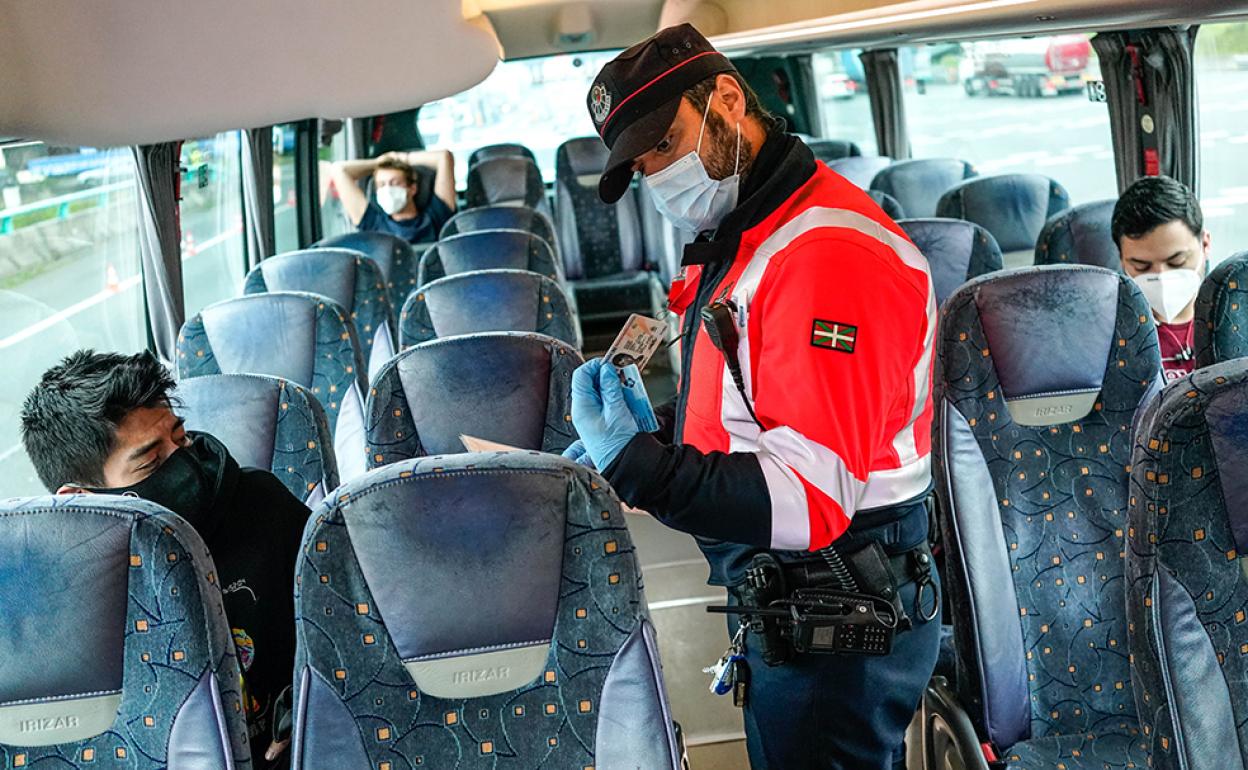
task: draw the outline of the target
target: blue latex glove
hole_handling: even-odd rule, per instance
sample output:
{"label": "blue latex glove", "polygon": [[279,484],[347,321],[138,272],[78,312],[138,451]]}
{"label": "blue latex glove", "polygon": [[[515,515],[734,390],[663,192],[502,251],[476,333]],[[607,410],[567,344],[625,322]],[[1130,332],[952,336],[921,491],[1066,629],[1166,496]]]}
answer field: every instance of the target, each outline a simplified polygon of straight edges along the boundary
{"label": "blue latex glove", "polygon": [[593,469],[594,465],[583,442],[579,438],[566,448],[562,453],[563,457],[583,466]]}
{"label": "blue latex glove", "polygon": [[600,470],[605,470],[639,430],[637,423],[627,406],[617,370],[596,357],[577,368],[572,378],[572,413],[573,423],[595,467]]}

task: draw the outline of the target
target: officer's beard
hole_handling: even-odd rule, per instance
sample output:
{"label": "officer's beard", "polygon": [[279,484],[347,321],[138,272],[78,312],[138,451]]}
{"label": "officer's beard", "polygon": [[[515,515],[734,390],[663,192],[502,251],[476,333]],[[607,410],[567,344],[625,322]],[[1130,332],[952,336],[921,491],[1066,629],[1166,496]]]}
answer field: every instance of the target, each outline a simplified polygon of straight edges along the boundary
{"label": "officer's beard", "polygon": [[740,140],[740,157],[738,165],[738,136],[736,126],[729,126],[726,120],[712,109],[708,114],[706,129],[706,136],[703,141],[705,150],[702,160],[709,176],[716,180],[723,180],[738,172],[744,181],[747,176],[753,161],[754,149],[749,139],[742,133]]}

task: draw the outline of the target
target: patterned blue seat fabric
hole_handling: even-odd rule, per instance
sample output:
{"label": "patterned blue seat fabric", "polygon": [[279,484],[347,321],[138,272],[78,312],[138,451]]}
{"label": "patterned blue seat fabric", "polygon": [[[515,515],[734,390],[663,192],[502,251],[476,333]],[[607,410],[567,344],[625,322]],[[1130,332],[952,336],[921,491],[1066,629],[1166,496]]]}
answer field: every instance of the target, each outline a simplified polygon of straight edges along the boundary
{"label": "patterned blue seat fabric", "polygon": [[358,231],[343,234],[322,240],[315,246],[323,248],[341,248],[360,252],[377,264],[385,279],[392,308],[396,309],[400,307],[408,294],[417,286],[417,272],[419,257],[413,246],[403,239],[389,233],[370,231]]}
{"label": "patterned blue seat fabric", "polygon": [[860,147],[855,143],[849,140],[827,139],[810,139],[805,141],[817,160],[828,163],[845,158],[863,156]]}
{"label": "patterned blue seat fabric", "polygon": [[1110,199],[1080,205],[1054,215],[1046,224],[1039,236],[1035,253],[1035,265],[1072,263],[1096,266],[1122,272],[1120,254],[1112,238],[1111,229],[1112,214],[1117,201]]}
{"label": "patterned blue seat fabric", "polygon": [[1240,359],[1205,367],[1169,385],[1146,410],[1137,429],[1131,476],[1131,501],[1126,563],[1130,651],[1134,664],[1136,702],[1152,751],[1152,767],[1158,770],[1201,768],[1243,770],[1248,764],[1248,582],[1243,566],[1248,554],[1248,360]]}
{"label": "patterned blue seat fabric", "polygon": [[941,304],[968,280],[1002,269],[1002,254],[993,236],[981,226],[962,220],[930,218],[905,220],[897,222],[928,260],[937,302]]}
{"label": "patterned blue seat fabric", "polygon": [[880,171],[871,182],[870,188],[892,196],[900,202],[909,217],[928,218],[935,216],[940,197],[948,190],[963,181],[975,177],[977,173],[971,164],[965,161],[949,158],[924,158],[898,161]]}
{"label": "patterned blue seat fabric", "polygon": [[322,296],[289,291],[246,296],[210,305],[185,323],[178,337],[177,373],[179,379],[218,374],[258,374],[281,378],[307,388],[322,403],[329,423],[339,472],[344,480],[363,472],[365,464],[364,407],[367,379],[353,324],[340,306]]}
{"label": "patterned blue seat fabric", "polygon": [[867,190],[878,173],[892,165],[892,159],[887,157],[873,156],[862,156],[860,157],[849,157],[829,162],[826,165],[840,175],[863,190]]}
{"label": "patterned blue seat fabric", "polygon": [[530,231],[515,229],[493,229],[467,232],[443,238],[422,256],[419,269],[419,287],[444,277],[472,271],[500,269],[528,270],[560,282],[561,276],[554,252],[547,241]]}
{"label": "patterned blue seat fabric", "polygon": [[402,352],[384,369],[373,386],[367,406],[368,466],[372,468],[424,455],[464,452],[461,434],[515,447],[559,453],[577,438],[570,416],[570,389],[572,372],[584,361],[574,347],[544,335],[515,332],[489,332],[431,340]]}
{"label": "patterned blue seat fabric", "polygon": [[1148,754],[1139,730],[1127,653],[1123,560],[1133,419],[1160,388],[1160,360],[1148,303],[1131,280],[1100,268],[1052,266],[1010,271],[973,280],[948,299],[943,308],[939,343],[934,458],[958,663],[958,693],[982,741],[990,742],[1011,769],[1145,768]]}
{"label": "patterned blue seat fabric", "polygon": [[1226,260],[1208,274],[1200,287],[1195,308],[1194,346],[1197,368],[1204,367],[1215,363],[1248,356],[1248,252],[1241,252]]}
{"label": "patterned blue seat fabric", "polygon": [[640,572],[618,500],[598,474],[555,456],[508,452],[423,458],[380,469],[344,487],[317,511],[305,535],[298,568],[296,704],[292,770],[355,768],[620,768],[675,769],[678,759],[653,630],[645,613]]}
{"label": "patterned blue seat fabric", "polygon": [[503,204],[518,205],[536,209],[549,216],[550,210],[541,173],[535,162],[523,156],[504,155],[483,159],[469,167],[466,183],[465,200],[467,208]]}
{"label": "patterned blue seat fabric", "polygon": [[890,195],[876,190],[867,190],[867,194],[876,202],[888,217],[896,221],[906,218],[906,213],[899,201]]}
{"label": "patterned blue seat fabric", "polygon": [[183,519],[152,503],[129,497],[85,495],[11,499],[0,502],[0,657],[0,768],[251,768],[241,699],[239,669],[211,559],[200,537]]}
{"label": "patterned blue seat fabric", "polygon": [[375,373],[396,351],[397,328],[395,321],[395,310],[391,305],[384,275],[377,265],[360,252],[335,248],[317,248],[277,255],[264,260],[249,272],[245,279],[244,290],[246,294],[288,291],[314,293],[328,298],[345,310],[355,324],[357,337],[370,374]]}
{"label": "patterned blue seat fabric", "polygon": [[1042,175],[1032,174],[1006,174],[973,178],[961,183],[944,193],[937,206],[936,217],[968,220],[984,227],[995,237],[1001,250],[1007,254],[1026,251],[1029,262],[1041,231],[1049,219],[1070,206],[1070,195],[1059,183]]}
{"label": "patterned blue seat fabric", "polygon": [[536,163],[536,159],[532,151],[524,145],[516,143],[498,143],[478,148],[471,153],[467,162],[470,168],[479,162],[490,158],[520,156]]}
{"label": "patterned blue seat fabric", "polygon": [[[547,242],[557,258],[559,250],[555,228],[549,217],[545,214],[529,207],[500,204],[463,210],[451,217],[443,227],[439,237],[444,239],[458,234],[485,230],[522,230],[535,234]],[[561,268],[561,262],[556,258],[556,264]]]}
{"label": "patterned blue seat fabric", "polygon": [[598,179],[606,164],[609,152],[600,139],[595,136],[567,140],[556,152],[556,203],[565,276],[571,281],[582,319],[614,318],[636,312],[653,316],[661,310],[663,292],[653,274],[647,270],[637,202],[633,194],[625,194],[616,204],[605,204],[598,198]]}
{"label": "patterned blue seat fabric", "polygon": [[430,282],[409,298],[402,311],[400,323],[400,340],[404,348],[441,337],[492,331],[534,332],[555,338],[580,349],[579,328],[566,295],[558,283],[537,273],[520,270],[486,270],[458,274]]}
{"label": "patterned blue seat fabric", "polygon": [[223,442],[239,465],[270,470],[293,495],[312,508],[338,485],[337,466],[327,419],[319,401],[305,388],[278,378],[247,374],[226,374],[190,378],[181,381],[177,386],[175,411],[186,420],[186,429],[210,433]]}

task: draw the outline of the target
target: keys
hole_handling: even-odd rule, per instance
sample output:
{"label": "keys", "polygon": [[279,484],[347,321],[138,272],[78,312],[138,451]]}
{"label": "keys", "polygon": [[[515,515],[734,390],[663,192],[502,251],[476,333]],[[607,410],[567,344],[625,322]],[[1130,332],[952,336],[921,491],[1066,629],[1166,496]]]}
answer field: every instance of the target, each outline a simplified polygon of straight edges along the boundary
{"label": "keys", "polygon": [[713,666],[704,668],[703,672],[711,675],[710,691],[716,695],[725,695],[732,691],[735,705],[743,705],[749,680],[748,665],[745,658],[743,644],[746,627],[743,623],[738,629],[732,640],[730,647]]}
{"label": "keys", "polygon": [[743,708],[747,702],[748,692],[750,680],[750,671],[748,663],[743,657],[732,668],[732,689],[733,705],[739,708]]}

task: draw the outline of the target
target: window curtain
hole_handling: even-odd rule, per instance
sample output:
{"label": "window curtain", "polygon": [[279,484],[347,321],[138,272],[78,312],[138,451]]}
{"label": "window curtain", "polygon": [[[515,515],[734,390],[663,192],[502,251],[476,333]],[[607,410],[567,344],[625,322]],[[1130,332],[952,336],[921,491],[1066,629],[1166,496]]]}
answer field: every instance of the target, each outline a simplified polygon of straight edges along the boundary
{"label": "window curtain", "polygon": [[1099,57],[1109,109],[1120,192],[1141,176],[1165,174],[1198,191],[1199,141],[1193,55],[1196,27],[1100,33],[1091,41]]}
{"label": "window curtain", "polygon": [[910,158],[910,148],[907,131],[900,71],[896,49],[864,51],[860,56],[864,69],[876,137],[880,155],[899,160]]}
{"label": "window curtain", "polygon": [[260,128],[248,129],[244,133],[242,166],[243,183],[244,213],[248,243],[248,269],[253,268],[263,259],[273,254],[275,250],[275,225],[274,218],[272,126]]}
{"label": "window curtain", "polygon": [[180,166],[180,141],[133,147],[140,200],[140,218],[139,241],[143,283],[153,345],[158,356],[167,362],[175,361],[177,336],[185,318],[182,275],[180,213],[179,204],[181,179]]}

